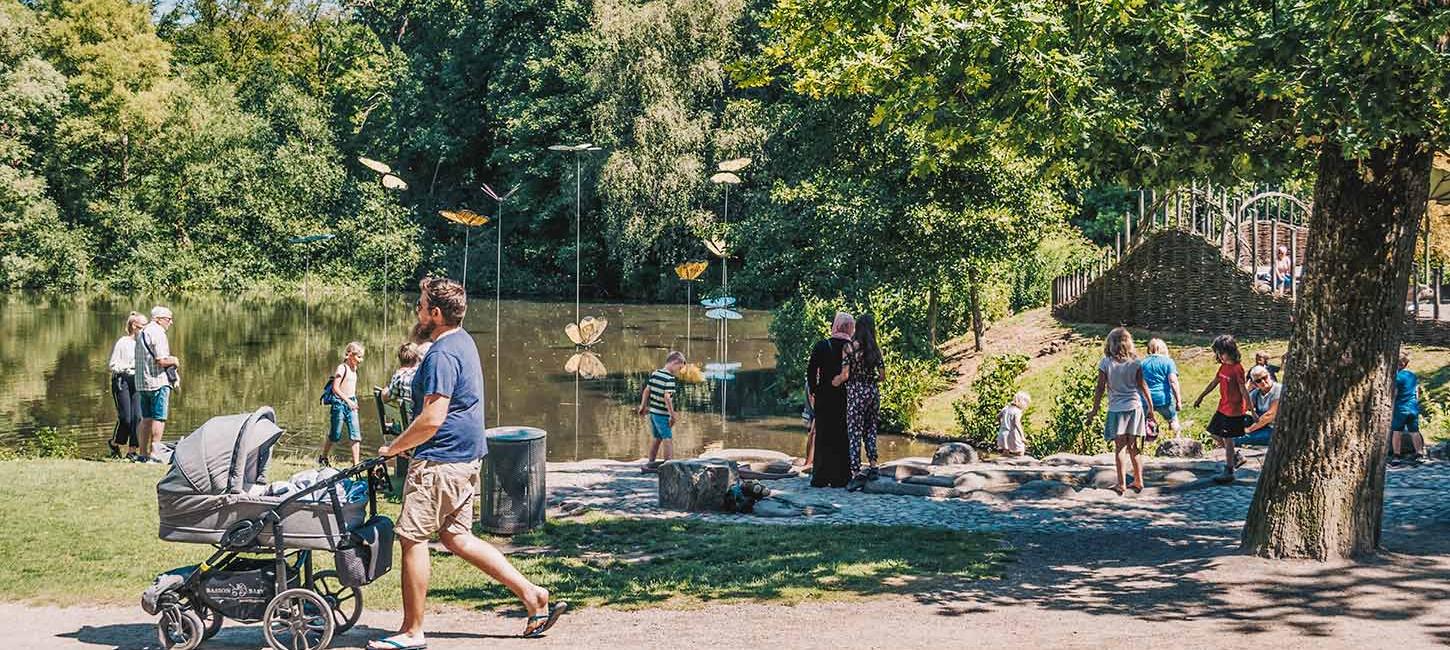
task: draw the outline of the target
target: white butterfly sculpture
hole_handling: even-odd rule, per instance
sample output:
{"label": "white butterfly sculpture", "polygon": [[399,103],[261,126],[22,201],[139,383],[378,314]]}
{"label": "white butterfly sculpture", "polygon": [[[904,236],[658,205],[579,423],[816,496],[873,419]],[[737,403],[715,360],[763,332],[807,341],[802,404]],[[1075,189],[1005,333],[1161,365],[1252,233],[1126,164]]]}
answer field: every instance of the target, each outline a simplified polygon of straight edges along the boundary
{"label": "white butterfly sculpture", "polygon": [[573,354],[567,361],[564,368],[566,372],[579,375],[583,379],[597,379],[607,376],[607,370],[598,355],[591,351],[586,350]]}
{"label": "white butterfly sculpture", "polygon": [[723,259],[729,257],[728,249],[723,238],[718,237],[704,240],[704,244],[711,253]]}
{"label": "white butterfly sculpture", "polygon": [[600,341],[608,323],[606,318],[585,317],[578,324],[570,323],[565,328],[565,333],[576,346],[587,348],[591,347]]}
{"label": "white butterfly sculpture", "polygon": [[743,315],[732,309],[726,308],[716,308],[706,311],[706,317],[714,320],[740,320]]}

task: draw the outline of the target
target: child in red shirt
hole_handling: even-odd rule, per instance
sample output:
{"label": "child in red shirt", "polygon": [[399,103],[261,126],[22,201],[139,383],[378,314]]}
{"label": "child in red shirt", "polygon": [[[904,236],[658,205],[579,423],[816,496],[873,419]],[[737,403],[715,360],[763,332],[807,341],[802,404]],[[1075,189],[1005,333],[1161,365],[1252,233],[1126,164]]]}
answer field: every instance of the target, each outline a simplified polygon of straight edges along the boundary
{"label": "child in red shirt", "polygon": [[1199,406],[1207,394],[1217,387],[1220,393],[1219,405],[1208,427],[1208,432],[1216,438],[1226,452],[1224,472],[1214,479],[1221,483],[1232,483],[1234,479],[1234,470],[1245,462],[1235,449],[1234,439],[1245,435],[1244,415],[1249,411],[1247,379],[1241,363],[1241,354],[1234,338],[1230,335],[1220,335],[1213,341],[1212,348],[1220,365],[1215,377],[1204,389],[1195,401],[1195,407]]}

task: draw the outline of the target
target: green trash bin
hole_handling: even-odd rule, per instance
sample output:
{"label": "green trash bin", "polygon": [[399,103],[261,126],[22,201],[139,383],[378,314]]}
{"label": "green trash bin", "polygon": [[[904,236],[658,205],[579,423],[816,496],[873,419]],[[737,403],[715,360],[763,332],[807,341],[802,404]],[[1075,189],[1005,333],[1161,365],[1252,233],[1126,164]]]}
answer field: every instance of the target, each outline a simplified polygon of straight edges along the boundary
{"label": "green trash bin", "polygon": [[544,524],[546,508],[546,432],[540,428],[513,426],[486,429],[487,452],[482,465],[481,489],[483,496],[480,517],[481,529],[496,534],[513,534],[530,530]]}

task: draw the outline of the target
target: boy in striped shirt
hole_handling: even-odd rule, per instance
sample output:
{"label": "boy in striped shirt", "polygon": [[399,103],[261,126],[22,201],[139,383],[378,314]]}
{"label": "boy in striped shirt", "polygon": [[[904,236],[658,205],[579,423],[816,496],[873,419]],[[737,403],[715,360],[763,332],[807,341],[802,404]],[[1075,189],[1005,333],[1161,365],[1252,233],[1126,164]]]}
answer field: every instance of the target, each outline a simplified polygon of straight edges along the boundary
{"label": "boy in striped shirt", "polygon": [[673,455],[672,428],[676,418],[673,402],[673,395],[677,388],[676,375],[685,364],[685,356],[677,351],[671,351],[667,356],[664,366],[650,375],[642,391],[638,414],[643,416],[647,413],[650,420],[653,440],[650,448],[647,467],[657,467],[656,458],[661,446],[664,446],[664,461],[670,461]]}

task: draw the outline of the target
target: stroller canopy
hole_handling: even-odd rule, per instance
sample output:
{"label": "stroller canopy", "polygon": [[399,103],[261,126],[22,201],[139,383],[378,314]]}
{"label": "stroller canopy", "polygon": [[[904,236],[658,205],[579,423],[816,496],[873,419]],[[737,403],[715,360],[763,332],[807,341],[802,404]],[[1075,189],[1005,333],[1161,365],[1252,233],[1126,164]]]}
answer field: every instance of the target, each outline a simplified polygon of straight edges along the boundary
{"label": "stroller canopy", "polygon": [[284,431],[277,426],[275,411],[270,407],[261,407],[256,412],[213,417],[177,443],[170,470],[158,486],[158,492],[202,494],[242,493],[255,483],[264,482],[272,448]]}

